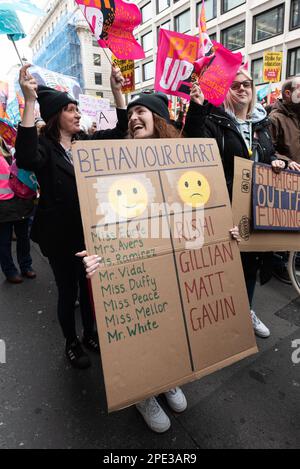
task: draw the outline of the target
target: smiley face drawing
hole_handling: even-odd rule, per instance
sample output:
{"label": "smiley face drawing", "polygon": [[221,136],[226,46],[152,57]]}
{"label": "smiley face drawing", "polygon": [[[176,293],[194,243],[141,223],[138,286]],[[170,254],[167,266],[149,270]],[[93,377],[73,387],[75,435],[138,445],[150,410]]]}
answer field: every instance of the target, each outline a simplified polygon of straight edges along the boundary
{"label": "smiley face drawing", "polygon": [[98,191],[98,195],[95,196],[102,201],[100,204],[101,209],[98,213],[104,214],[106,222],[131,219],[141,216],[151,204],[154,200],[155,196],[155,190],[150,179],[144,174],[140,174],[132,176],[116,176],[110,177],[103,181],[103,179],[99,180],[95,187]]}
{"label": "smiley face drawing", "polygon": [[194,208],[201,206],[207,203],[210,197],[211,192],[209,183],[205,176],[197,171],[192,170],[187,172],[183,173],[178,181],[177,187],[178,193],[182,201],[186,204]]}

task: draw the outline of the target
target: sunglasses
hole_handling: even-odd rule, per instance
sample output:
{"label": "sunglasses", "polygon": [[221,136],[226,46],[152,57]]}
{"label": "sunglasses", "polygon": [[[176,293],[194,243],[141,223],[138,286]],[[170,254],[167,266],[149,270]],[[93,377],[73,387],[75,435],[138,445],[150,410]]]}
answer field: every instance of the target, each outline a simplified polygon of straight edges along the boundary
{"label": "sunglasses", "polygon": [[232,83],[230,88],[233,90],[239,90],[241,87],[242,86],[246,89],[248,89],[252,87],[252,80],[246,80],[242,82],[235,81]]}

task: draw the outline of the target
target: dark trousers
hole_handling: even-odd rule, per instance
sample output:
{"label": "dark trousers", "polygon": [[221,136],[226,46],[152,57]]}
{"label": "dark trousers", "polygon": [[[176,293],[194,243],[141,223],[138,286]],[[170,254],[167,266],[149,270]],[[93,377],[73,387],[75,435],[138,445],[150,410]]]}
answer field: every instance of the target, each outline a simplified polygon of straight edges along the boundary
{"label": "dark trousers", "polygon": [[246,253],[248,252],[242,252],[241,257],[244,274],[247,291],[250,308],[252,307],[253,298],[254,294],[257,276],[258,271],[260,267],[261,260],[258,254],[253,252]]}
{"label": "dark trousers", "polygon": [[0,223],[0,264],[3,272],[6,277],[11,277],[18,274],[18,270],[14,263],[12,255],[12,240],[13,228],[16,236],[16,243],[17,259],[21,272],[24,273],[31,269],[32,263],[32,259],[30,255],[30,243],[28,229],[29,231],[29,219],[27,219],[11,222]]}
{"label": "dark trousers", "polygon": [[95,323],[93,311],[90,300],[88,284],[82,260],[74,255],[68,255],[63,254],[49,257],[49,262],[53,271],[58,290],[58,305],[57,309],[59,322],[61,326],[64,336],[68,342],[72,341],[76,338],[75,315],[75,303],[77,299],[78,291],[79,286],[79,298],[81,315],[84,333],[85,337],[92,335],[95,329]]}

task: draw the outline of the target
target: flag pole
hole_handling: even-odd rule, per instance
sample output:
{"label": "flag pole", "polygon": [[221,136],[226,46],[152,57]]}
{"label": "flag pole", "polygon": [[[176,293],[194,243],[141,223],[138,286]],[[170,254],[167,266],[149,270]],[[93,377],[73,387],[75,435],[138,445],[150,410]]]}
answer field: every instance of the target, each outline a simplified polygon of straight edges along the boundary
{"label": "flag pole", "polygon": [[112,63],[111,59],[108,55],[106,51],[106,48],[102,47],[104,48],[102,48],[110,64],[112,65]]}
{"label": "flag pole", "polygon": [[12,36],[10,36],[10,38],[13,44],[17,54],[20,61],[22,67],[24,65],[23,62],[23,61],[20,55],[14,40]]}

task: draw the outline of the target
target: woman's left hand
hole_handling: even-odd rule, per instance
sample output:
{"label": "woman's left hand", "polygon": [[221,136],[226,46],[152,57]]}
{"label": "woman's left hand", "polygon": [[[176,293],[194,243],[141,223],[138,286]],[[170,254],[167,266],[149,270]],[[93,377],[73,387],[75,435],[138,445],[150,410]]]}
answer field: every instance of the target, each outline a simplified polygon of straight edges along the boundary
{"label": "woman's left hand", "polygon": [[112,92],[117,91],[121,91],[122,87],[124,84],[125,80],[121,72],[120,68],[113,64],[112,66],[111,73],[110,82],[111,80],[111,86]]}
{"label": "woman's left hand", "polygon": [[277,159],[278,160],[273,160],[271,163],[272,168],[274,172],[278,173],[282,170],[285,169],[285,162],[281,160]]}
{"label": "woman's left hand", "polygon": [[239,244],[241,240],[239,232],[238,226],[234,226],[233,228],[229,230],[230,233],[233,239],[235,239]]}
{"label": "woman's left hand", "polygon": [[87,278],[91,278],[99,268],[102,258],[96,255],[94,255],[88,256],[88,255],[87,251],[82,251],[75,254],[78,258],[79,257],[83,258],[83,262],[85,269],[87,275],[86,276]]}

